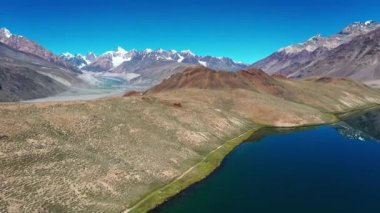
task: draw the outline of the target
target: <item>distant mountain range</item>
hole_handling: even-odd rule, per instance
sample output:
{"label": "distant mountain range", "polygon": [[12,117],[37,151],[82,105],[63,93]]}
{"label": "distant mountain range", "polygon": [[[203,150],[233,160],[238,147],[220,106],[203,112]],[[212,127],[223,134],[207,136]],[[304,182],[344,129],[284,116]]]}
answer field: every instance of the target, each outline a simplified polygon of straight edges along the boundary
{"label": "distant mountain range", "polygon": [[374,21],[367,21],[365,22],[356,22],[346,27],[338,33],[328,37],[324,37],[320,35],[315,36],[303,43],[292,45],[281,49],[269,56],[253,64],[252,67],[260,68],[271,74],[281,74],[288,77],[295,78],[303,78],[311,76],[332,76],[347,77],[361,81],[368,81],[375,80],[380,78],[380,24]]}
{"label": "distant mountain range", "polygon": [[174,50],[169,50],[169,51],[161,49],[155,50],[149,49],[141,50],[141,51],[133,49],[128,51],[119,46],[116,50],[108,51],[98,57],[92,53],[90,53],[85,56],[78,54],[65,53],[60,56],[63,59],[75,65],[82,70],[97,72],[114,72],[118,73],[129,72],[133,72],[144,69],[158,63],[178,63],[194,65],[201,65],[215,70],[236,71],[247,67],[247,65],[239,62],[233,61],[232,59],[224,57],[202,56],[196,55],[189,50],[178,51]]}
{"label": "distant mountain range", "polygon": [[90,72],[99,73],[103,75],[123,78],[124,79],[134,84],[145,85],[147,88],[158,83],[176,73],[181,72],[187,67],[198,66],[202,66],[217,70],[230,71],[237,71],[248,67],[248,65],[242,63],[236,62],[229,58],[224,57],[200,56],[196,55],[189,50],[178,51],[174,50],[165,50],[161,49],[155,50],[150,49],[140,50],[126,50],[119,46],[116,50],[108,51],[101,55],[97,56],[92,53],[86,55],[66,53],[60,55],[60,58],[75,65],[81,70]]}
{"label": "distant mountain range", "polygon": [[[102,78],[108,81],[113,78],[117,81],[121,79],[130,85],[134,85],[138,88],[149,88],[158,84],[176,73],[180,73],[189,68],[194,68],[202,66],[213,70],[233,72],[253,68],[261,69],[270,75],[281,76],[291,78],[304,78],[312,76],[334,76],[345,77],[380,86],[380,24],[374,21],[367,21],[354,23],[346,27],[338,33],[327,37],[316,35],[304,42],[283,48],[269,56],[251,65],[244,64],[225,57],[201,56],[195,54],[188,50],[179,51],[158,49],[154,50],[149,49],[141,50],[126,50],[120,47],[115,50],[106,52],[98,56],[91,52],[86,55],[66,53],[59,55],[53,53],[39,44],[21,35],[15,35],[5,28],[0,28],[0,72],[0,100],[20,100],[48,96],[65,90],[73,86],[89,84],[91,80]],[[26,69],[31,71],[25,73]]]}

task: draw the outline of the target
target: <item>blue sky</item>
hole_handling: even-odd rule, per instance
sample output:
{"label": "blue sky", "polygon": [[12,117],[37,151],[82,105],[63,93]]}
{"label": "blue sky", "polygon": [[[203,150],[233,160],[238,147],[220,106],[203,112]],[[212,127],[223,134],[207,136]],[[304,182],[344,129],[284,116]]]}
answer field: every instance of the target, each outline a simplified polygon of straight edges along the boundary
{"label": "blue sky", "polygon": [[161,48],[166,49],[190,49],[195,53],[202,55],[227,56],[239,61],[250,63],[266,56],[281,47],[294,43],[301,42],[316,34],[329,35],[337,32],[345,26],[355,21],[375,20],[380,21],[380,1],[368,0],[357,1],[351,0],[250,0],[114,0],[94,0],[90,1],[68,0],[55,1],[51,0],[14,0],[2,2],[0,10],[0,25],[9,28],[13,33],[24,35],[36,41],[56,53],[66,52],[81,53],[92,51],[98,54],[114,49],[119,46],[129,49]]}

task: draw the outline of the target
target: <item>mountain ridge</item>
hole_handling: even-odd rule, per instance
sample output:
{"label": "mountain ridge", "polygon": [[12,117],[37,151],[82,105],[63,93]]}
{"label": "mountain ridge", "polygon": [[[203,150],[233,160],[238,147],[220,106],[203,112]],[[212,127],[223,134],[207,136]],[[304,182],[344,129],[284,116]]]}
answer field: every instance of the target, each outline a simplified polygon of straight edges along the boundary
{"label": "mountain ridge", "polygon": [[4,27],[0,29],[0,42],[5,44],[17,50],[28,53],[36,55],[42,58],[63,68],[68,69],[74,72],[80,73],[80,70],[78,69],[72,64],[62,59],[46,48],[36,42],[31,40],[24,36],[12,34],[9,29],[8,29]]}
{"label": "mountain ridge", "polygon": [[77,73],[65,69],[36,55],[20,51],[0,42],[0,101],[17,101],[44,97],[57,94],[61,92],[66,91],[69,87],[85,85],[86,84],[77,77]]}
{"label": "mountain ridge", "polygon": [[249,65],[235,61],[233,59],[226,57],[216,57],[208,55],[204,56],[195,55],[191,50],[181,50],[183,51],[158,49],[154,50],[148,48],[143,50],[135,50],[137,49],[126,50],[119,46],[114,50],[106,52],[90,60],[86,59],[88,55],[84,56],[81,54],[61,54],[61,57],[69,61],[78,60],[74,64],[78,64],[81,69],[89,71],[102,72],[133,72],[133,70],[138,68],[127,69],[122,67],[127,67],[131,68],[131,64],[151,64],[154,62],[163,62],[182,63],[196,65],[200,65],[215,69],[229,71],[234,71],[245,68]]}
{"label": "mountain ridge", "polygon": [[380,24],[374,21],[367,21],[365,22],[355,22],[347,26],[336,34],[326,37],[321,36],[320,34],[312,37],[305,42],[292,45],[280,49],[267,57],[252,64],[251,67],[261,68],[270,74],[278,73],[290,77],[294,76],[292,74],[297,72],[303,69],[307,70],[305,67],[317,60],[320,60],[327,56],[330,52],[342,45],[346,44],[358,37],[372,32],[380,28]]}

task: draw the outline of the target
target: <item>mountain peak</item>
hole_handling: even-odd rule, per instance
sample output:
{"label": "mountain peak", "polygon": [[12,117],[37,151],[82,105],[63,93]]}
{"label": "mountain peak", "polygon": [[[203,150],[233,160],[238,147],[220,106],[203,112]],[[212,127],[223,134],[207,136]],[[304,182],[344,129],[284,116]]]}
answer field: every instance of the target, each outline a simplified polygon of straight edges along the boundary
{"label": "mountain peak", "polygon": [[86,55],[86,57],[92,57],[96,58],[98,56],[96,54],[92,52],[88,52]]}
{"label": "mountain peak", "polygon": [[375,21],[371,20],[367,20],[369,21],[361,22],[355,22],[349,25],[343,29],[340,33],[341,34],[348,34],[364,32],[368,32],[379,27],[380,25],[380,24]]}
{"label": "mountain peak", "polygon": [[101,71],[124,72],[132,72],[137,69],[141,69],[145,67],[165,64],[178,63],[196,65],[201,65],[218,70],[234,71],[243,69],[247,67],[245,64],[236,62],[229,58],[224,57],[200,56],[195,54],[189,50],[185,50],[179,51],[173,50],[157,49],[153,50],[148,48],[144,50],[125,50],[119,47],[118,50],[106,52],[98,57],[91,57],[93,58],[86,57],[87,61],[91,61],[82,69],[89,71]]}
{"label": "mountain peak", "polygon": [[73,54],[69,52],[66,52],[61,55],[67,58],[72,58],[75,56]]}
{"label": "mountain peak", "polygon": [[377,24],[377,22],[372,20],[369,20],[363,23],[368,26],[369,25],[373,24]]}
{"label": "mountain peak", "polygon": [[308,39],[308,41],[314,41],[321,40],[323,37],[320,33]]}
{"label": "mountain peak", "polygon": [[188,49],[189,50],[182,50],[180,53],[188,55],[190,55],[194,56],[195,55],[192,51]]}
{"label": "mountain peak", "polygon": [[122,54],[125,54],[129,52],[127,51],[123,48],[120,46],[118,46],[115,52]]}
{"label": "mountain peak", "polygon": [[153,52],[153,50],[149,48],[148,48],[144,50],[144,53],[149,53]]}
{"label": "mountain peak", "polygon": [[4,37],[9,38],[13,35],[12,34],[7,28],[3,27],[4,28],[0,28],[0,36],[6,36]]}

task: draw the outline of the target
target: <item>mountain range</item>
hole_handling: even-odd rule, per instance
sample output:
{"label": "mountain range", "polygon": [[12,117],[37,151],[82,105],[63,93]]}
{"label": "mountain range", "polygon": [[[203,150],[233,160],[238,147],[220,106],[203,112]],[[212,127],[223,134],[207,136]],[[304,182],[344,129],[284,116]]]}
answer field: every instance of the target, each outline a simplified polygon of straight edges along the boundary
{"label": "mountain range", "polygon": [[[336,34],[325,37],[320,34],[314,36],[304,42],[288,46],[279,50],[267,57],[250,65],[236,62],[229,58],[224,58],[209,56],[199,56],[194,54],[189,50],[182,51],[170,50],[168,51],[160,49],[156,50],[146,49],[141,51],[135,50],[127,51],[120,47],[113,51],[109,51],[97,57],[91,53],[85,56],[69,54],[61,55],[62,58],[69,62],[73,63],[83,70],[95,72],[124,73],[135,73],[135,77],[141,76],[142,72],[145,76],[139,79],[149,79],[148,84],[154,85],[167,78],[172,74],[183,71],[183,67],[190,65],[201,65],[215,70],[230,71],[236,71],[252,67],[261,69],[271,75],[273,74],[280,75],[290,78],[304,78],[312,76],[331,76],[346,77],[368,83],[375,82],[380,78],[378,63],[379,57],[379,38],[380,24],[374,21],[367,21],[352,23],[344,28]],[[157,79],[158,75],[162,77]],[[164,68],[167,72],[163,72]]]}
{"label": "mountain range", "polygon": [[108,51],[101,55],[97,56],[90,52],[90,53],[85,56],[78,54],[65,53],[60,56],[63,59],[71,63],[84,70],[96,72],[115,72],[119,73],[124,72],[132,72],[143,69],[159,62],[172,63],[179,63],[195,65],[201,65],[215,70],[232,71],[236,71],[247,67],[247,65],[239,62],[233,61],[232,59],[225,57],[201,56],[196,55],[189,50],[178,51],[174,50],[165,50],[161,49],[153,50],[152,49],[138,50],[133,49],[128,51],[119,46],[118,48],[112,51]]}
{"label": "mountain range", "polygon": [[23,52],[28,53],[39,56],[40,57],[50,62],[55,64],[60,67],[74,71],[80,73],[80,70],[78,69],[72,64],[63,59],[57,55],[56,55],[41,45],[23,36],[19,35],[15,35],[10,32],[7,28],[0,28],[0,42],[5,44],[9,46],[10,47]]}
{"label": "mountain range", "polygon": [[17,101],[44,97],[57,94],[75,86],[87,86],[87,84],[79,78],[80,71],[67,62],[59,60],[56,56],[46,49],[36,43],[29,40],[24,37],[12,35],[8,30],[2,28],[0,31],[0,40],[5,43],[0,42],[0,101]]}
{"label": "mountain range", "polygon": [[347,77],[364,82],[379,79],[380,73],[379,61],[380,55],[379,40],[380,42],[380,24],[374,21],[368,21],[364,22],[356,22],[346,27],[336,34],[326,37],[319,35],[313,37],[304,42],[286,47],[281,49],[267,57],[250,66],[265,70],[268,74],[279,74],[293,78],[303,78],[311,76],[332,76]]}
{"label": "mountain range", "polygon": [[[187,69],[202,66],[213,70],[233,72],[253,68],[261,69],[268,74],[290,78],[307,78],[313,76],[329,76],[346,77],[373,85],[379,85],[380,80],[380,24],[374,21],[356,22],[349,25],[336,34],[326,37],[319,34],[302,43],[292,45],[280,49],[264,59],[250,65],[238,62],[226,57],[202,56],[197,55],[189,50],[178,51],[174,50],[153,49],[137,50],[126,50],[120,47],[97,56],[91,52],[86,55],[67,53],[57,55],[41,45],[21,35],[15,35],[5,28],[0,28],[0,53],[1,67],[3,74],[0,78],[2,100],[21,100],[46,96],[58,93],[72,86],[91,84],[86,78],[82,78],[82,74],[98,78],[115,79],[125,81],[129,85],[134,85],[147,89],[160,83],[174,74],[180,73]],[[35,75],[44,75],[44,80],[36,80],[31,73]],[[23,69],[34,70],[28,73],[20,71]],[[21,85],[30,85],[27,90]],[[50,71],[46,72],[45,67],[49,67]],[[21,77],[30,76],[21,81]],[[44,87],[46,91],[39,89]],[[86,79],[87,83],[81,79]]]}
{"label": "mountain range", "polygon": [[[374,76],[378,72],[379,30],[375,22],[366,22],[349,26],[346,33],[330,39],[317,36],[307,44],[300,44],[281,52],[306,58],[300,64],[309,63],[304,67],[315,67],[309,72],[294,72],[268,71],[271,66],[266,66],[264,70],[234,62],[230,59],[197,56],[189,51],[137,50],[126,51],[121,47],[98,56],[90,53],[85,56],[68,54],[57,55],[25,37],[13,35],[7,29],[2,29],[0,47],[0,101],[16,101],[53,95],[74,87],[89,87],[89,78],[124,79],[132,85],[146,85],[146,92],[130,91],[123,96],[84,101],[29,103],[12,103],[0,104],[1,117],[0,124],[0,212],[148,212],[192,184],[200,181],[218,168],[224,157],[238,145],[255,133],[254,137],[261,137],[260,130],[282,127],[290,128],[336,123],[341,115],[380,104],[380,91],[345,77],[357,77],[358,70],[363,73],[363,81]],[[297,57],[285,57],[281,63],[291,65]],[[342,76],[335,79],[329,75]]]}

